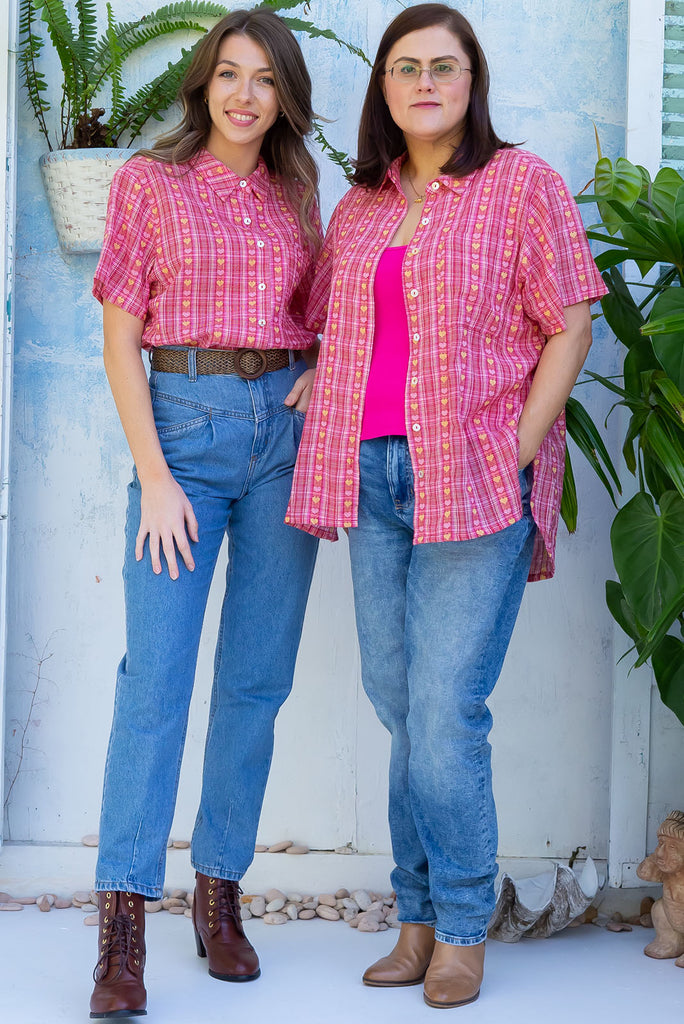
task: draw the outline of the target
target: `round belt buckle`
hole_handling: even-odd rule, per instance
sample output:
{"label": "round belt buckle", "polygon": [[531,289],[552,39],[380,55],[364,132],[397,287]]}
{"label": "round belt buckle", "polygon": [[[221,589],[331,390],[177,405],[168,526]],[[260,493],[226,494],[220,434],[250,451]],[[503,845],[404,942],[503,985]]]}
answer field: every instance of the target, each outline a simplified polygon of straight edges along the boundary
{"label": "round belt buckle", "polygon": [[267,369],[267,358],[264,351],[253,349],[241,349],[237,355],[235,364],[236,368],[236,373],[243,379],[251,380],[259,378]]}

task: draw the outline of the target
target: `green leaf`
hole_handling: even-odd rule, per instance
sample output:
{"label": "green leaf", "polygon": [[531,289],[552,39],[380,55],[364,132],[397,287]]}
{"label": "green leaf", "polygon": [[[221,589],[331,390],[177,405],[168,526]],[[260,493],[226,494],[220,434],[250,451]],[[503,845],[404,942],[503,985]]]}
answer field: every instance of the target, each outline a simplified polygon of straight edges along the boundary
{"label": "green leaf", "polygon": [[680,494],[684,499],[684,448],[679,438],[668,429],[668,425],[654,410],[646,421],[642,441],[645,439],[651,451],[656,457],[662,469]]}
{"label": "green leaf", "polygon": [[651,662],[661,698],[665,704],[676,716],[684,726],[684,643],[675,636],[666,636],[651,656]]}
{"label": "green leaf", "polygon": [[609,580],[605,583],[606,593],[606,603],[613,617],[623,630],[638,646],[646,632],[635,618],[631,608],[625,599],[621,585],[617,581]]}
{"label": "green leaf", "polygon": [[675,169],[667,167],[661,169],[657,174],[651,186],[650,195],[651,201],[668,220],[675,220],[675,204],[678,193],[684,184],[682,177]]}
{"label": "green leaf", "polygon": [[584,407],[578,400],[571,396],[566,403],[566,427],[569,435],[585,457],[607,490],[612,502],[616,504],[612,486],[603,470],[604,465],[613,480],[617,492],[621,493],[620,480],[606,447],[594,422]]}
{"label": "green leaf", "polygon": [[614,562],[627,601],[636,619],[646,627],[651,628],[668,604],[680,590],[684,576],[684,500],[671,490],[663,496],[658,511],[650,494],[639,492],[616,515],[610,533]]}
{"label": "green leaf", "polygon": [[684,344],[681,326],[672,325],[663,332],[652,332],[652,322],[667,319],[672,316],[680,317],[684,315],[684,288],[669,287],[658,296],[653,305],[649,321],[644,328],[644,333],[651,334],[654,351],[663,369],[673,380],[680,391],[684,392]]}
{"label": "green leaf", "polygon": [[613,267],[609,272],[603,274],[603,279],[609,291],[601,300],[601,305],[606,321],[613,332],[620,341],[629,348],[633,345],[642,343],[643,337],[641,330],[644,323],[644,317],[637,306],[621,273]]}
{"label": "green leaf", "polygon": [[636,410],[632,414],[623,444],[622,453],[629,472],[635,475],[637,466],[634,450],[634,442],[639,436],[649,414],[648,406],[644,406],[644,408]]}
{"label": "green leaf", "polygon": [[304,21],[298,18],[284,17],[282,19],[293,32],[304,32],[312,38],[324,38],[332,40],[341,47],[345,48],[351,53],[359,57],[370,67],[372,67],[372,63],[362,49],[337,36],[331,29],[322,29],[308,21]]}
{"label": "green leaf", "polygon": [[621,156],[614,165],[609,158],[603,157],[597,161],[595,168],[595,190],[598,197],[598,207],[603,221],[610,234],[614,234],[620,227],[620,216],[606,200],[615,199],[629,208],[638,200],[642,187],[642,176],[638,168]]}
{"label": "green leaf", "polygon": [[577,526],[578,506],[575,479],[569,452],[566,446],[565,459],[565,468],[561,498],[560,515],[564,522],[569,533],[574,533]]}
{"label": "green leaf", "polygon": [[643,398],[642,383],[642,373],[659,369],[660,365],[657,360],[650,339],[642,336],[640,342],[632,346],[626,354],[623,367],[624,386],[629,397],[630,407],[634,407]]}
{"label": "green leaf", "polygon": [[672,626],[684,614],[684,586],[669,603],[648,632],[634,667],[639,667],[646,662],[668,633]]}

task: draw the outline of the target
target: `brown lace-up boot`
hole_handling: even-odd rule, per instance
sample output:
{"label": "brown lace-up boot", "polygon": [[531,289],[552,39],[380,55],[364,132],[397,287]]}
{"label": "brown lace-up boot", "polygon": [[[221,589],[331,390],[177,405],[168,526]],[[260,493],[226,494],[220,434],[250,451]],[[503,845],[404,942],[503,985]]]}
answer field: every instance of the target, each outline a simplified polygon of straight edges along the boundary
{"label": "brown lace-up boot", "polygon": [[116,1019],[146,1014],[146,993],[143,978],[145,960],[144,923],[144,896],[135,893],[109,891],[99,893],[99,957],[93,974],[95,986],[90,1002],[90,1018]]}
{"label": "brown lace-up boot", "polygon": [[209,877],[197,872],[192,914],[197,950],[199,957],[208,957],[210,975],[220,980],[235,982],[252,981],[260,976],[259,958],[244,933],[241,919],[239,898],[241,891],[237,882]]}

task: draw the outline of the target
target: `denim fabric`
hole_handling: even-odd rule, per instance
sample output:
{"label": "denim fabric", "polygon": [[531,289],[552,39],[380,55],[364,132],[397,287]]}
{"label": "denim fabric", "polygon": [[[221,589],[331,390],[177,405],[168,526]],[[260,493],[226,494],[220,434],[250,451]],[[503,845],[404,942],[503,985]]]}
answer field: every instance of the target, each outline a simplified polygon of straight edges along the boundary
{"label": "denim fabric", "polygon": [[304,366],[302,361],[249,382],[232,375],[189,375],[151,372],[150,385],[156,425],[167,464],[191,501],[199,526],[199,541],[192,545],[196,568],[190,573],[178,557],[179,580],[152,573],[147,545],[142,562],[135,562],[134,547],[140,519],[140,487],[135,471],[129,488],[124,575],[127,651],[119,667],[112,729],[106,765],[96,888],[134,891],[155,899],[162,894],[166,846],[171,825],[205,606],[221,543],[227,533],[229,558],[216,652],[200,804],[192,841],[192,863],[201,873],[238,881],[252,860],[258,822],[272,754],[274,719],[290,690],[317,544],[315,539],[283,523],[304,416],[282,403]]}
{"label": "denim fabric", "polygon": [[413,545],[414,488],[407,438],[395,436],[362,441],[360,459],[360,499],[358,527],[348,531],[364,686],[382,722],[391,734],[389,817],[395,868],[392,875],[401,921],[434,924],[438,941],[467,946],[483,941],[494,904],[497,842],[496,813],[492,794],[489,734],[492,721],[486,701],[499,675],[520,604],[532,556],[535,528],[529,505],[530,487],[527,470],[520,473],[523,519],[499,532],[473,540]]}

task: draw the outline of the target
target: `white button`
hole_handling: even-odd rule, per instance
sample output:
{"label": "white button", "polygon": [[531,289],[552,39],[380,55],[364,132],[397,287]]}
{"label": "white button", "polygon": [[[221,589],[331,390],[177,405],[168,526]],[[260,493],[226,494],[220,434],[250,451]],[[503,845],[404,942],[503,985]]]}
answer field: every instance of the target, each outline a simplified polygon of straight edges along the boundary
{"label": "white button", "polygon": [[258,241],[257,239],[257,247],[262,248],[264,248],[265,244],[263,240],[259,239]]}
{"label": "white button", "polygon": [[414,333],[413,336],[413,341],[417,341],[416,342],[420,340],[420,334],[418,333]]}
{"label": "white button", "polygon": [[417,297],[419,293],[417,289],[414,288],[410,290],[409,295],[412,297]]}
{"label": "white button", "polygon": [[262,291],[266,289],[266,284],[262,282],[258,284],[258,289]]}
{"label": "white button", "polygon": [[418,471],[418,474],[419,478],[423,478],[424,476],[424,472],[422,469]]}
{"label": "white button", "polygon": [[433,191],[438,191],[440,186],[439,182],[434,181],[430,186]]}
{"label": "white button", "polygon": [[241,180],[240,180],[239,184],[241,188],[245,188],[247,185],[247,180],[243,179]]}
{"label": "white button", "polygon": [[429,224],[429,218],[425,217],[421,219],[421,224],[424,226]]}
{"label": "white button", "polygon": [[418,381],[417,377],[413,377],[411,380],[411,384],[412,386],[416,386]]}
{"label": "white button", "polygon": [[267,322],[266,319],[261,318],[261,319],[258,320],[258,325],[261,326],[265,326]]}
{"label": "white button", "polygon": [[249,225],[252,223],[251,218],[247,217],[245,217],[243,221],[243,222],[245,225]]}
{"label": "white button", "polygon": [[419,423],[415,423],[411,426],[414,432],[419,432],[421,428]]}

